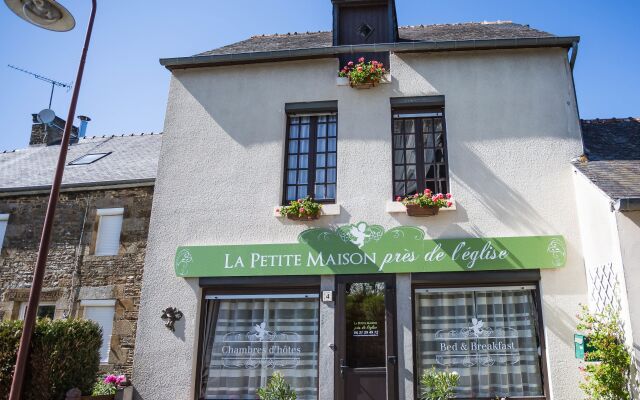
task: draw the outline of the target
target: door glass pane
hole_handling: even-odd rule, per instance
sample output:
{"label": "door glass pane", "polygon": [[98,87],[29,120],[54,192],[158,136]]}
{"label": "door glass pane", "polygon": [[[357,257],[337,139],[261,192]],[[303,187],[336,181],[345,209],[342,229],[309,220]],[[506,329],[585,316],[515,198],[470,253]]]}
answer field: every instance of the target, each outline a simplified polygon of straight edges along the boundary
{"label": "door glass pane", "polygon": [[346,332],[346,351],[347,365],[352,368],[375,367],[386,367],[385,336],[385,282],[366,282],[364,283],[348,283],[345,287],[345,294],[346,302],[345,306]]}

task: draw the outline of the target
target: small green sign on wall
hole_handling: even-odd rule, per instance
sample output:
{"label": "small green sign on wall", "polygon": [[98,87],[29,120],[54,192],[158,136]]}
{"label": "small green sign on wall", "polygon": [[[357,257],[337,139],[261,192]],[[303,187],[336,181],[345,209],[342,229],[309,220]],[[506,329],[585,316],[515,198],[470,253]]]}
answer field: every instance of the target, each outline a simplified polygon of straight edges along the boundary
{"label": "small green sign on wall", "polygon": [[424,231],[418,227],[402,226],[385,231],[383,227],[360,222],[356,224],[342,226],[334,230],[319,228],[308,229],[299,235],[298,243],[201,246],[184,246],[177,249],[175,261],[175,273],[181,277],[261,276],[276,275],[318,275],[466,271],[529,269],[559,268],[564,266],[566,261],[565,242],[563,236],[539,236],[492,238],[472,238],[425,240]]}

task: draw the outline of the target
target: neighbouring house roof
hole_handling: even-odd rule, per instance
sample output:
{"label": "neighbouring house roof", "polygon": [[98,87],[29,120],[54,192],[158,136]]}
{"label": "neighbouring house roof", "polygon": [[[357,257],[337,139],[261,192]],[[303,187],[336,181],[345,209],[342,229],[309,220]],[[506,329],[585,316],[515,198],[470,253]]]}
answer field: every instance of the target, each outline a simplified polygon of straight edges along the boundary
{"label": "neighbouring house roof", "polygon": [[[452,24],[445,24],[410,26],[398,27],[400,42],[421,41],[448,41],[531,38],[554,37],[552,34],[532,28],[527,25],[516,24],[509,21],[499,21],[495,22],[475,22]],[[265,35],[257,35],[245,40],[198,54],[197,56],[232,54],[255,52],[332,47],[332,31],[324,31],[322,32],[308,32]]]}
{"label": "neighbouring house roof", "polygon": [[170,70],[174,69],[260,62],[333,57],[343,54],[392,51],[397,53],[410,52],[497,49],[537,47],[558,47],[569,48],[579,41],[579,37],[560,37],[528,26],[507,21],[474,22],[464,23],[410,26],[398,27],[399,42],[393,43],[333,46],[333,35],[332,31],[277,34],[269,35],[257,35],[245,40],[200,53],[193,56],[161,59],[160,63]]}
{"label": "neighbouring house roof", "polygon": [[625,118],[621,119],[613,118],[608,119],[582,120],[581,123],[585,156],[583,161],[574,161],[573,165],[610,197],[612,200],[640,198],[640,118]]}
{"label": "neighbouring house roof", "polygon": [[[83,138],[69,147],[63,179],[63,187],[79,187],[104,186],[122,184],[149,183],[155,180],[160,150],[162,134],[146,134],[93,137]],[[59,146],[36,145],[23,149],[0,153],[0,192],[15,192],[39,190],[48,188],[52,183],[60,148]],[[75,160],[89,154],[101,154],[110,153],[92,163],[79,165],[68,165]]]}

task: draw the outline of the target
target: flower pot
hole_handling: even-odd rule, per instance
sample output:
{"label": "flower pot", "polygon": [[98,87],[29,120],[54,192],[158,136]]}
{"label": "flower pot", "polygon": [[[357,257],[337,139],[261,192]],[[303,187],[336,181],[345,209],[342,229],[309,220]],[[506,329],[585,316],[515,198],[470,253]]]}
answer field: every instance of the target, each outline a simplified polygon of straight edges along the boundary
{"label": "flower pot", "polygon": [[422,207],[416,204],[410,204],[406,205],[407,215],[411,216],[422,217],[426,217],[430,216],[437,215],[439,211],[439,207]]}
{"label": "flower pot", "polygon": [[315,220],[319,218],[319,213],[311,215],[304,215],[300,216],[293,214],[287,214],[287,218],[291,220],[295,220],[306,221]]}
{"label": "flower pot", "polygon": [[368,89],[376,86],[379,82],[380,81],[374,80],[369,80],[364,82],[356,83],[350,81],[350,85],[352,88],[359,89]]}

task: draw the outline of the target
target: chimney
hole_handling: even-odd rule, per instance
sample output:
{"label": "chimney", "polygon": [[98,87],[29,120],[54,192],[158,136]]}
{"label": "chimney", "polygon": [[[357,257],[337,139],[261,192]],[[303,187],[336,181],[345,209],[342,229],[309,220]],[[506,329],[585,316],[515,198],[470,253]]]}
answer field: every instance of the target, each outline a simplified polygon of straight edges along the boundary
{"label": "chimney", "polygon": [[[333,46],[370,44],[391,43],[399,41],[395,2],[395,0],[332,0],[333,6]],[[340,68],[349,61],[354,61],[363,56],[368,61],[375,59],[388,65],[389,61],[389,52],[373,52],[340,56]]]}
{"label": "chimney", "polygon": [[76,117],[81,121],[79,129],[78,138],[84,138],[86,135],[87,126],[89,121],[92,119],[88,117],[83,115]]}
{"label": "chimney", "polygon": [[[40,145],[44,144],[49,145],[57,145],[61,143],[63,133],[65,124],[66,121],[56,116],[53,122],[47,124],[41,123],[38,119],[38,114],[32,114],[32,127],[29,145]],[[78,127],[72,126],[70,144],[78,143]]]}

